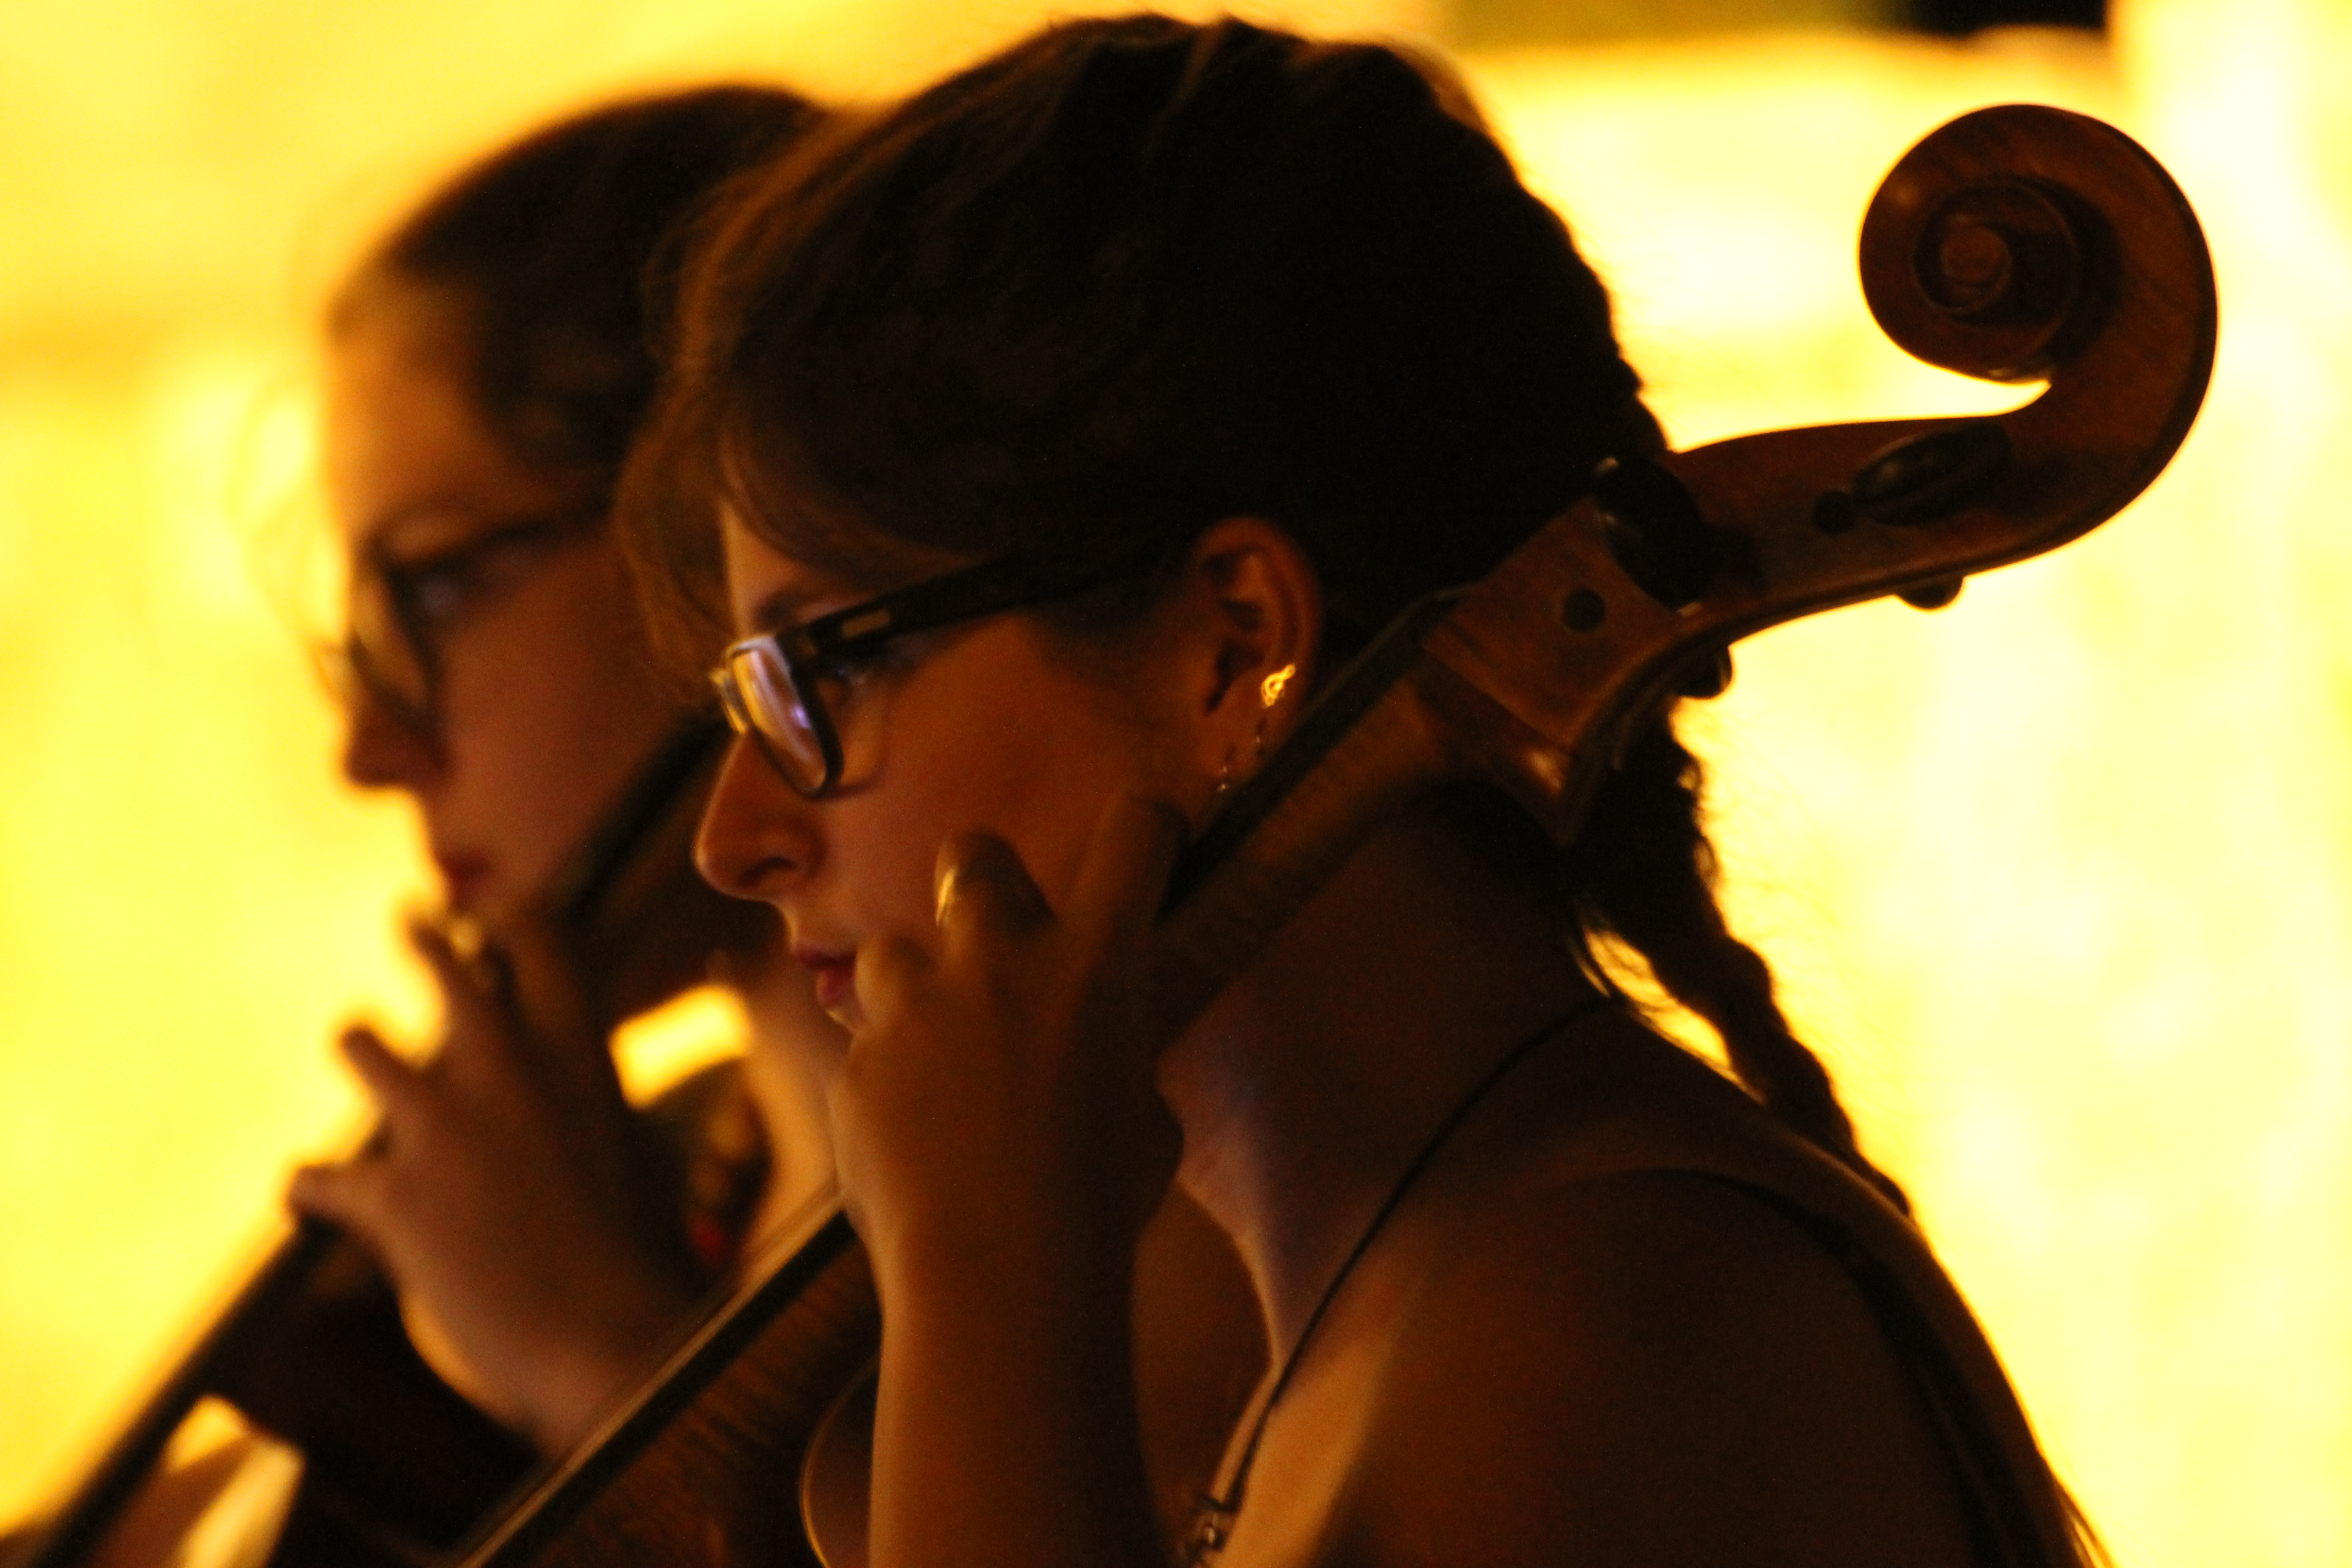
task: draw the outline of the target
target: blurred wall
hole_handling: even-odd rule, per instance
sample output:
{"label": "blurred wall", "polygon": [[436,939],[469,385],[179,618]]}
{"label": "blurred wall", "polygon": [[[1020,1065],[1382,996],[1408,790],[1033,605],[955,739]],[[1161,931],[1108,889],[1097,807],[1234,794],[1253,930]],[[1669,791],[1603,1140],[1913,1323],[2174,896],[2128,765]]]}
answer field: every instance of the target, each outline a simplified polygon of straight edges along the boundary
{"label": "blurred wall", "polygon": [[[2323,1564],[2352,1560],[2352,970],[2351,666],[2333,458],[2352,424],[2352,127],[2334,85],[2352,60],[2352,23],[2324,0],[2141,0],[2116,7],[2111,37],[2011,33],[1959,45],[1823,30],[1469,56],[1465,63],[1502,131],[1616,285],[1629,344],[1679,443],[1799,421],[2000,407],[2007,395],[1919,370],[1875,336],[1852,277],[1853,228],[1880,174],[1916,136],[1964,108],[2018,98],[2058,101],[2118,121],[2165,157],[2208,221],[2223,281],[2225,336],[2212,401],[2175,469],[2116,523],[2053,559],[1979,581],[1940,616],[1874,605],[1782,630],[1743,647],[1734,693],[1702,714],[1739,924],[1776,957],[1804,1028],[1830,1051],[1871,1145],[1898,1172],[2010,1362],[2056,1458],[2126,1565]],[[296,631],[257,586],[251,540],[279,537],[302,455],[306,326],[338,266],[373,226],[457,157],[596,94],[718,74],[776,74],[830,95],[908,87],[1027,25],[1043,6],[932,0],[285,5],[246,0],[19,0],[0,15],[0,1518],[33,1507],[255,1246],[291,1159],[347,1136],[354,1110],[324,1042],[354,1006],[421,1023],[418,986],[391,949],[390,911],[425,889],[404,815],[334,784],[332,718],[307,679]],[[1288,12],[1309,26],[1442,39],[1437,8],[1331,4]]]}

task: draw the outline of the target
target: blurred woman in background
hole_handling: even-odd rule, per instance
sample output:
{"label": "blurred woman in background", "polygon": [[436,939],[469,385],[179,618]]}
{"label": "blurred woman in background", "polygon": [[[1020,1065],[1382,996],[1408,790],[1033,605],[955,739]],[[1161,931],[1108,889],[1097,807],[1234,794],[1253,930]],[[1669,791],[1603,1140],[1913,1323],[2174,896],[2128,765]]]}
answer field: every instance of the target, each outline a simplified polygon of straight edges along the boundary
{"label": "blurred woman in background", "polygon": [[[174,1562],[201,1520],[235,1516],[226,1561],[372,1561],[384,1540],[444,1548],[538,1455],[559,1453],[639,1373],[754,1231],[830,1183],[825,1128],[807,1074],[833,1032],[762,921],[747,921],[704,889],[657,827],[666,795],[699,788],[688,753],[710,722],[655,673],[608,522],[618,472],[656,389],[660,262],[671,237],[728,179],[773,155],[821,120],[814,105],[776,88],[724,87],[615,104],[539,131],[454,178],[375,247],[340,289],[329,311],[324,480],[349,563],[350,630],[326,658],[349,717],[343,771],[356,784],[399,789],[415,800],[446,904],[410,928],[444,994],[445,1031],[435,1052],[413,1067],[362,1027],[341,1042],[382,1112],[380,1135],[352,1161],[297,1174],[294,1205],[345,1226],[384,1273],[345,1247],[316,1270],[303,1300],[222,1391],[255,1430],[152,1479],[105,1540],[102,1562]],[[613,1026],[709,975],[716,966],[741,995],[762,1048],[677,1087],[642,1117],[625,1103],[607,1041]],[[596,912],[559,908],[583,877],[635,887],[627,931],[589,932]],[[573,973],[591,948],[601,972]]]}
{"label": "blurred woman in background", "polygon": [[[723,88],[606,107],[538,132],[460,175],[393,232],[344,284],[329,314],[324,480],[350,558],[352,627],[334,661],[350,718],[343,770],[358,785],[398,789],[413,801],[446,897],[446,914],[413,922],[414,942],[442,987],[447,1024],[437,1049],[413,1066],[362,1027],[341,1043],[384,1117],[381,1148],[297,1176],[294,1202],[361,1235],[387,1267],[433,1363],[477,1404],[546,1453],[561,1452],[671,1332],[751,1230],[824,1184],[831,1171],[809,1068],[831,1031],[764,922],[719,924],[690,883],[670,884],[659,925],[676,949],[618,996],[588,1000],[610,977],[577,975],[551,898],[667,744],[706,722],[656,670],[608,526],[614,483],[658,379],[655,342],[665,245],[728,178],[780,150],[818,121],[814,107],[778,89]],[[679,1164],[633,1127],[605,1041],[611,1026],[705,976],[714,957],[746,1003],[763,1048],[696,1095],[706,1145],[738,1109],[734,1180],[679,1181]],[[486,939],[511,970],[459,952]]]}

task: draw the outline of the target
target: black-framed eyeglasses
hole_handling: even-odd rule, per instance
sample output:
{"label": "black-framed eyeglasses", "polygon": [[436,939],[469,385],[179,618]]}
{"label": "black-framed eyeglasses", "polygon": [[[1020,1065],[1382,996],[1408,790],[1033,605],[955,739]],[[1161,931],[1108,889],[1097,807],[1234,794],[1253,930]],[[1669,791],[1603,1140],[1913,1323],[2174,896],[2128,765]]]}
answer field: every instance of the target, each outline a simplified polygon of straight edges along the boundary
{"label": "black-framed eyeglasses", "polygon": [[751,737],[783,780],[806,799],[821,799],[839,785],[845,763],[835,707],[849,676],[899,638],[992,615],[1071,596],[1113,582],[1150,576],[1166,555],[1165,542],[1152,540],[1075,565],[1008,555],[945,574],[785,629],[745,638],[730,645],[709,677],[734,731]]}
{"label": "black-framed eyeglasses", "polygon": [[589,533],[604,521],[607,509],[601,504],[552,515],[518,519],[482,531],[457,543],[411,559],[396,559],[378,545],[365,549],[354,564],[344,637],[316,648],[316,658],[331,689],[348,707],[370,700],[406,728],[427,733],[437,726],[442,668],[441,640],[468,612],[516,584],[551,552]]}

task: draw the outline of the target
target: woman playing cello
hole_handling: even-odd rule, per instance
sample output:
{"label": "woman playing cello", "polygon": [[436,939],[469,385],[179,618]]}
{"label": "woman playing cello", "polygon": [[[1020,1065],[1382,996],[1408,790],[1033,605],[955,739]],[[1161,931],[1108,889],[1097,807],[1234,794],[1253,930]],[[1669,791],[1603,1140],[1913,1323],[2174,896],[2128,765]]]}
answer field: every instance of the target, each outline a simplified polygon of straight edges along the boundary
{"label": "woman playing cello", "polygon": [[[787,1044],[673,1100],[650,1129],[624,1104],[604,1041],[607,1028],[701,977],[706,955],[723,952],[765,1038],[823,1043],[831,1028],[773,950],[772,921],[718,921],[686,882],[650,879],[670,940],[588,1005],[542,903],[581,860],[642,860],[663,852],[609,832],[606,819],[692,716],[654,674],[607,522],[612,488],[656,380],[641,280],[667,237],[725,181],[807,131],[819,111],[789,91],[733,87],[614,105],[541,131],[454,178],[376,247],[341,289],[330,317],[327,485],[349,548],[352,626],[328,659],[350,719],[344,771],[355,784],[399,787],[415,798],[446,892],[448,915],[415,922],[415,943],[444,987],[449,1028],[432,1066],[407,1068],[363,1028],[342,1042],[387,1114],[383,1135],[352,1163],[302,1173],[297,1203],[342,1222],[386,1269],[432,1365],[520,1442],[483,1426],[417,1366],[378,1279],[346,1250],[320,1267],[237,1366],[199,1370],[249,1421],[303,1453],[302,1480],[281,1521],[268,1506],[232,1533],[254,1561],[366,1560],[379,1538],[441,1547],[535,1450],[558,1452],[661,1345],[735,1248],[766,1193],[784,1204],[830,1179],[823,1126]],[[201,1519],[272,1466],[250,1439],[162,1469],[111,1520],[90,1517],[86,1485],[37,1560],[79,1560],[72,1538],[90,1538],[104,1563],[176,1560]],[[521,944],[530,988],[564,1033],[511,1029],[450,945],[460,924]],[[454,1511],[441,1494],[437,1447],[476,1470]]]}
{"label": "woman playing cello", "polygon": [[[1172,1180],[1227,1228],[1249,1268],[1274,1353],[1189,1541],[1194,1563],[2068,1563],[2089,1551],[1984,1341],[1774,1002],[1769,969],[1727,930],[1711,892],[1696,765],[1663,720],[1641,727],[1565,849],[1484,785],[1452,786],[1403,806],[1366,839],[1200,1013],[1160,1028],[1153,932],[1178,852],[1282,760],[1311,698],[1408,603],[1473,580],[1590,488],[1598,467],[1663,447],[1613,340],[1603,289],[1446,79],[1389,51],[1144,17],[1055,27],[878,117],[821,138],[742,197],[694,267],[675,383],[633,480],[648,552],[675,557],[676,607],[732,621],[719,686],[740,731],[706,814],[699,855],[719,887],[773,905],[851,1044],[830,1084],[838,1166],[885,1302],[871,1560],[887,1566],[1160,1563],[1138,1447],[1129,1324],[1138,1230]],[[1595,954],[1618,941],[1725,1039],[1736,1086],[1645,1026]],[[675,520],[698,497],[719,521],[724,592],[711,594]]]}

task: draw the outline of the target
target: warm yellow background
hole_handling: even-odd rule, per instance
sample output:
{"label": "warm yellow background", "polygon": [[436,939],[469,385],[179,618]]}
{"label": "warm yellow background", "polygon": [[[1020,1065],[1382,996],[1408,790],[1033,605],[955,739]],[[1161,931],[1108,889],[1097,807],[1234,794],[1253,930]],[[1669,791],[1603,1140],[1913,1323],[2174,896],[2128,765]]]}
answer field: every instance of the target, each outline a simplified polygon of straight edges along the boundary
{"label": "warm yellow background", "polygon": [[[2225,333],[2212,401],[2181,459],[2144,504],[2063,555],[1976,584],[1941,616],[1874,606],[1781,632],[1742,650],[1740,684],[1707,718],[1743,924],[1778,956],[1798,1009],[2009,1358],[2061,1467],[2132,1568],[2352,1563],[2352,638],[2345,629],[2352,560],[2332,458],[2352,436],[2352,14],[2327,0],[2118,0],[2111,43],[2023,35],[1974,45],[1786,35],[1467,61],[1503,130],[1616,281],[1631,345],[1680,442],[1795,421],[1988,406],[1986,394],[1913,368],[1875,338],[1852,279],[1851,233],[1879,174],[1918,133],[1969,106],[2030,97],[2115,119],[2165,157],[2209,223],[2223,283]],[[335,1017],[362,1001],[414,1021],[418,998],[386,939],[394,900],[421,886],[404,819],[331,782],[332,723],[247,559],[299,452],[306,316],[353,241],[450,159],[598,93],[722,71],[781,73],[830,94],[905,87],[1026,23],[1033,0],[835,0],[286,4],[279,0],[10,0],[0,32],[0,1518],[29,1507],[253,1245],[292,1153],[331,1143],[354,1112],[323,1045]],[[1426,37],[1442,18],[1404,0],[1369,10],[1333,3],[1308,19]]]}

